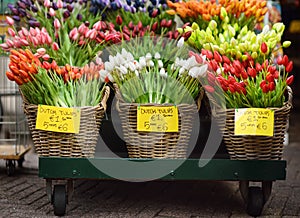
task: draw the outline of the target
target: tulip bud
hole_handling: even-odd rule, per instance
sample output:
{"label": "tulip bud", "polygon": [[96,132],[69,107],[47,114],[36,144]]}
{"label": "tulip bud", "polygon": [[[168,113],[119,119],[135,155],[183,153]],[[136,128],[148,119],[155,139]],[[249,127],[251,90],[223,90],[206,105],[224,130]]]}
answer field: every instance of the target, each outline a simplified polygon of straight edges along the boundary
{"label": "tulip bud", "polygon": [[49,11],[49,15],[52,17],[54,17],[56,14],[55,10],[52,8],[50,8]]}
{"label": "tulip bud", "polygon": [[15,32],[12,28],[9,27],[7,30],[8,34],[13,37],[15,37],[16,33]]}
{"label": "tulip bud", "polygon": [[[217,27],[217,22],[215,20],[211,20],[209,23],[208,27],[212,30],[215,30]],[[199,28],[199,27],[198,26],[198,28]]]}
{"label": "tulip bud", "polygon": [[257,52],[252,52],[251,55],[252,58],[255,59],[259,56],[258,55]]}
{"label": "tulip bud", "polygon": [[50,0],[44,0],[44,6],[47,8],[49,8],[51,3],[50,4]]}
{"label": "tulip bud", "polygon": [[122,23],[123,21],[121,16],[119,15],[118,14],[116,18],[116,22],[118,25],[122,25]]}
{"label": "tulip bud", "polygon": [[61,25],[58,19],[56,17],[54,21],[54,26],[56,30],[59,30],[61,26]]}
{"label": "tulip bud", "polygon": [[291,41],[284,41],[283,43],[283,47],[286,48],[287,48],[291,45]]}
{"label": "tulip bud", "polygon": [[288,62],[289,62],[288,57],[287,55],[284,55],[282,59],[282,64],[285,66],[287,66]]}
{"label": "tulip bud", "polygon": [[285,72],[289,72],[288,73],[292,71],[293,67],[293,61],[289,61],[285,69],[287,71]]}
{"label": "tulip bud", "polygon": [[286,81],[287,85],[291,85],[293,83],[294,79],[294,75],[292,75],[288,77]]}
{"label": "tulip bud", "polygon": [[261,45],[261,48],[260,49],[263,54],[267,53],[268,49],[267,45],[264,41]]}
{"label": "tulip bud", "polygon": [[52,45],[52,49],[55,51],[59,50],[59,46],[55,41]]}
{"label": "tulip bud", "polygon": [[57,7],[59,8],[63,8],[63,4],[62,0],[57,0]]}
{"label": "tulip bud", "polygon": [[223,7],[221,7],[220,14],[221,21],[222,20],[224,20],[227,16],[227,12],[225,8]]}
{"label": "tulip bud", "polygon": [[14,19],[10,18],[12,17],[6,16],[6,22],[9,26],[13,26],[14,24]]}

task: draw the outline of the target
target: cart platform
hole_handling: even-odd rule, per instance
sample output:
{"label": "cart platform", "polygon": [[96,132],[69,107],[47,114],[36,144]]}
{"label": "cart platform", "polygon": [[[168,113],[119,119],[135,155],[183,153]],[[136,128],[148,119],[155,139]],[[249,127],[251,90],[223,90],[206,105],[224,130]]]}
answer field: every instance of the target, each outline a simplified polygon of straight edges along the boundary
{"label": "cart platform", "polygon": [[0,146],[0,159],[11,160],[18,160],[22,159],[27,152],[30,151],[31,147],[32,146],[18,146],[17,151],[16,153],[16,148],[10,145],[3,145],[5,146]]}

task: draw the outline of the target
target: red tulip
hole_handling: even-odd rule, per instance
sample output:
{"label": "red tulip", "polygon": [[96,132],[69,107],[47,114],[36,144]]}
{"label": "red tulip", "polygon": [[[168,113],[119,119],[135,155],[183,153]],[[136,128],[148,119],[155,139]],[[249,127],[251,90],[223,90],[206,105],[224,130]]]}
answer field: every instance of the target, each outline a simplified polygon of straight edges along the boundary
{"label": "red tulip", "polygon": [[122,25],[122,23],[123,21],[121,16],[119,15],[118,14],[116,18],[116,22],[118,25]]}
{"label": "red tulip", "polygon": [[222,58],[225,64],[226,63],[230,65],[231,61],[230,60],[227,56],[223,55]]}
{"label": "red tulip", "polygon": [[255,66],[256,71],[258,72],[262,71],[262,66],[258,63],[256,63]]}
{"label": "red tulip", "polygon": [[271,91],[275,90],[275,83],[274,82],[270,82],[269,85],[269,90]]}
{"label": "red tulip", "polygon": [[261,88],[262,88],[263,93],[265,93],[269,92],[269,88],[268,84],[264,84]]}
{"label": "red tulip", "polygon": [[266,79],[269,83],[274,81],[274,76],[270,73],[269,72],[266,76]]}
{"label": "red tulip", "polygon": [[283,60],[282,56],[279,56],[277,59],[277,63],[278,65],[282,65],[283,64]]}
{"label": "red tulip", "polygon": [[287,63],[285,70],[286,68],[286,72],[288,72],[288,73],[292,71],[293,67],[293,62],[291,61],[289,61],[288,64]]}
{"label": "red tulip", "polygon": [[260,47],[262,53],[264,54],[267,53],[268,49],[267,45],[264,41],[261,45],[261,49]]}
{"label": "red tulip", "polygon": [[291,85],[293,83],[294,79],[294,75],[292,75],[288,77],[286,81],[287,85]]}
{"label": "red tulip", "polygon": [[289,60],[287,55],[284,55],[282,59],[282,64],[285,66],[288,64]]}
{"label": "red tulip", "polygon": [[222,58],[218,51],[214,51],[214,60],[215,58],[216,62],[221,63],[222,62]]}

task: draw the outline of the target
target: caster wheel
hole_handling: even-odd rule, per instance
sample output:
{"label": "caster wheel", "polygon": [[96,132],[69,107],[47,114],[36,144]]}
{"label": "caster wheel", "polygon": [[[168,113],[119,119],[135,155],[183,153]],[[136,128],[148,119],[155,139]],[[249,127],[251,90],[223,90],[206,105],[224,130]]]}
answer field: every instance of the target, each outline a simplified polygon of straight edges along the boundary
{"label": "caster wheel", "polygon": [[18,167],[22,168],[23,166],[23,162],[25,161],[24,157],[22,157],[17,161],[18,163]]}
{"label": "caster wheel", "polygon": [[6,168],[7,174],[8,176],[12,176],[14,174],[15,170],[15,161],[13,160],[6,160]]}
{"label": "caster wheel", "polygon": [[248,197],[247,202],[247,207],[246,209],[248,214],[251,216],[257,217],[257,216],[261,215],[262,209],[263,211],[264,202],[264,198],[262,190],[260,187],[249,187]]}
{"label": "caster wheel", "polygon": [[58,216],[62,216],[65,215],[67,199],[66,194],[66,190],[65,185],[55,185],[54,188],[53,193],[52,200],[54,211],[54,215]]}

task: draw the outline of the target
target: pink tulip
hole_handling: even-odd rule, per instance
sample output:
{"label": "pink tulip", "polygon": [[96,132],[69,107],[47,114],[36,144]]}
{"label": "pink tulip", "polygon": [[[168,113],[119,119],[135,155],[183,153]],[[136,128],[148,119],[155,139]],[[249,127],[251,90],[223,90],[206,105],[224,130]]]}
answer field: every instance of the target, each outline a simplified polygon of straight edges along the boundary
{"label": "pink tulip", "polygon": [[46,36],[46,44],[51,45],[52,43],[52,39],[49,35],[48,33]]}
{"label": "pink tulip", "polygon": [[27,39],[29,42],[33,43],[33,37],[35,36],[29,35]]}
{"label": "pink tulip", "polygon": [[94,40],[95,39],[97,35],[97,31],[94,29],[93,29],[89,37],[90,39]]}
{"label": "pink tulip", "polygon": [[32,37],[32,42],[34,46],[38,46],[39,45],[39,41],[37,37]]}
{"label": "pink tulip", "polygon": [[51,0],[44,0],[44,6],[47,8],[49,8],[51,4],[50,1]]}
{"label": "pink tulip", "polygon": [[72,29],[69,34],[69,37],[72,39],[77,32],[78,34],[78,30],[76,26],[75,28]]}
{"label": "pink tulip", "polygon": [[100,31],[102,26],[101,24],[103,23],[100,21],[96,22],[93,26],[93,29],[97,29],[95,30]]}
{"label": "pink tulip", "polygon": [[55,10],[52,8],[50,8],[49,11],[49,15],[52,17],[54,17],[56,14]]}
{"label": "pink tulip", "polygon": [[57,7],[59,8],[63,8],[63,4],[62,0],[58,0],[57,3]]}
{"label": "pink tulip", "polygon": [[76,32],[71,39],[75,41],[80,37],[78,36],[80,36],[78,32]]}
{"label": "pink tulip", "polygon": [[36,29],[35,29],[31,27],[30,27],[29,31],[30,35],[35,36],[37,35],[37,33]]}
{"label": "pink tulip", "polygon": [[52,49],[55,51],[59,50],[59,46],[55,41],[52,45]]}
{"label": "pink tulip", "polygon": [[14,47],[14,42],[10,39],[6,39],[6,44],[10,47]]}
{"label": "pink tulip", "polygon": [[25,39],[21,39],[20,42],[22,46],[29,46],[29,42]]}
{"label": "pink tulip", "polygon": [[5,43],[1,43],[3,44],[0,44],[0,47],[4,50],[6,51],[9,50],[10,47]]}
{"label": "pink tulip", "polygon": [[23,30],[19,30],[18,33],[19,37],[22,38],[26,38],[26,35],[25,37],[22,31]]}
{"label": "pink tulip", "polygon": [[23,35],[27,37],[29,35],[29,31],[24,27],[21,28]]}
{"label": "pink tulip", "polygon": [[78,29],[78,31],[81,35],[85,35],[85,34],[88,29],[88,27],[87,27],[83,24],[81,24]]}
{"label": "pink tulip", "polygon": [[37,48],[37,53],[41,54],[42,55],[46,54],[46,49],[44,48],[39,48],[38,50]]}
{"label": "pink tulip", "polygon": [[15,40],[17,39],[13,40],[14,46],[17,48],[21,47],[21,45],[20,40]]}
{"label": "pink tulip", "polygon": [[37,33],[40,34],[40,32],[48,33],[46,28],[44,27],[42,27],[41,31],[38,27],[37,30],[38,28]]}
{"label": "pink tulip", "polygon": [[89,38],[92,32],[92,30],[88,29],[85,33],[84,37],[85,36],[87,38]]}
{"label": "pink tulip", "polygon": [[50,59],[50,56],[47,54],[43,55],[42,58],[46,61]]}
{"label": "pink tulip", "polygon": [[41,42],[42,44],[46,44],[47,42],[47,34],[43,33],[41,33]]}
{"label": "pink tulip", "polygon": [[58,19],[56,17],[54,21],[54,26],[56,30],[59,30],[61,26],[61,25]]}
{"label": "pink tulip", "polygon": [[7,16],[6,17],[6,22],[9,26],[13,26],[14,25],[14,21],[11,17]]}
{"label": "pink tulip", "polygon": [[9,27],[7,30],[8,34],[13,37],[15,37],[16,33],[15,32],[12,28]]}
{"label": "pink tulip", "polygon": [[41,54],[37,53],[35,53],[34,56],[38,58],[41,58],[43,56]]}

